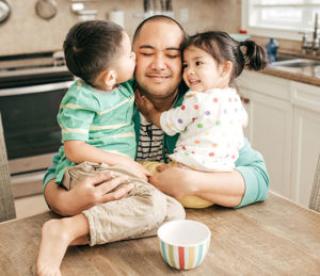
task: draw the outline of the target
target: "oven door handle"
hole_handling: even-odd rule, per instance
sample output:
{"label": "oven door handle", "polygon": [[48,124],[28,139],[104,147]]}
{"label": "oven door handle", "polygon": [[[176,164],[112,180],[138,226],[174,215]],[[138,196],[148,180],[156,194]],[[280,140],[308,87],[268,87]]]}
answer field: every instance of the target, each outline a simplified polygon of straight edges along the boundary
{"label": "oven door handle", "polygon": [[18,96],[27,94],[31,94],[42,93],[51,92],[63,89],[68,89],[74,81],[65,81],[63,82],[55,83],[51,83],[47,84],[30,86],[26,87],[12,88],[4,89],[0,89],[0,97],[9,96]]}

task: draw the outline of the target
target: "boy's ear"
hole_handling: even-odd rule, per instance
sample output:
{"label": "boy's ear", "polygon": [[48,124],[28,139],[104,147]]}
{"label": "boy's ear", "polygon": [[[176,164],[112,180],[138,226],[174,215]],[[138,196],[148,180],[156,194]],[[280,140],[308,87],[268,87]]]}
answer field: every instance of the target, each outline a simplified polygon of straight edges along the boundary
{"label": "boy's ear", "polygon": [[108,90],[112,90],[115,86],[116,85],[117,77],[116,71],[111,69],[111,70],[106,71],[104,79],[104,82]]}
{"label": "boy's ear", "polygon": [[117,76],[116,71],[111,69],[112,70],[106,70],[102,72],[101,73],[98,77],[98,78],[103,85],[104,85],[107,90],[112,90],[115,86],[117,82]]}

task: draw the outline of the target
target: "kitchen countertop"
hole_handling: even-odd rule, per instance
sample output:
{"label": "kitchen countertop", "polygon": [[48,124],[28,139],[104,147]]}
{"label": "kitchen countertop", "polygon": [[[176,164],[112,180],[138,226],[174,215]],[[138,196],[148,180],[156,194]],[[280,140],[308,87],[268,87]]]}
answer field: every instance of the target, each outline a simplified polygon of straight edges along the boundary
{"label": "kitchen countertop", "polygon": [[[284,67],[278,66],[268,65],[265,69],[261,71],[262,73],[273,76],[286,79],[304,83],[317,86],[320,86],[320,66],[310,66],[301,68],[293,67]],[[280,50],[278,53],[278,57],[283,59],[305,59],[320,60],[320,56],[311,54],[310,53],[304,54],[300,52],[290,50],[286,49],[287,50]]]}
{"label": "kitchen countertop", "polygon": [[[84,246],[76,246],[68,249],[67,253],[62,263],[62,272],[63,276],[93,275],[186,275],[319,275],[320,267],[319,257],[320,253],[320,213],[302,207],[274,194],[271,194],[265,202],[235,210],[215,206],[210,208],[198,210],[187,210],[187,217],[205,223],[210,229],[212,233],[212,239],[208,254],[203,263],[199,268],[186,272],[179,272],[168,267],[161,259],[158,239],[154,237],[145,239],[117,242],[94,247]],[[1,245],[0,250],[0,267],[1,275],[9,275],[24,276],[31,275],[38,252],[41,234],[41,226],[47,220],[55,216],[50,211],[37,216],[1,223],[0,228]]]}
{"label": "kitchen countertop", "polygon": [[265,69],[261,71],[261,73],[291,80],[317,86],[320,86],[320,66],[316,66],[301,68],[284,67],[268,65]]}

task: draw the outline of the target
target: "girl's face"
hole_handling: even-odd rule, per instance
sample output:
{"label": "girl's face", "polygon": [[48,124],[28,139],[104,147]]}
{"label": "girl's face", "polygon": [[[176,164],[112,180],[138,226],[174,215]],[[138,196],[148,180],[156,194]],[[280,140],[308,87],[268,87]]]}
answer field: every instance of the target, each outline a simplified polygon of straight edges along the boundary
{"label": "girl's face", "polygon": [[183,78],[189,88],[194,91],[199,91],[199,92],[214,88],[223,88],[228,86],[228,82],[225,77],[224,70],[224,65],[218,65],[216,61],[210,54],[203,50],[199,48],[194,46],[190,46],[184,50],[183,57],[183,65],[184,69],[183,74]]}

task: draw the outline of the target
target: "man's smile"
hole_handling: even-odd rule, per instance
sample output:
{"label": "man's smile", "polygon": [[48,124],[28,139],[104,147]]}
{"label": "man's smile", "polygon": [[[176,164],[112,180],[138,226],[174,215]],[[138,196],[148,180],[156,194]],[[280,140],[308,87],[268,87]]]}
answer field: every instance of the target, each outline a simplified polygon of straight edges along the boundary
{"label": "man's smile", "polygon": [[156,82],[161,82],[166,80],[170,78],[171,77],[170,75],[166,75],[152,74],[146,74],[146,77],[151,79]]}

